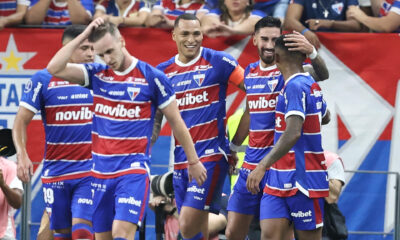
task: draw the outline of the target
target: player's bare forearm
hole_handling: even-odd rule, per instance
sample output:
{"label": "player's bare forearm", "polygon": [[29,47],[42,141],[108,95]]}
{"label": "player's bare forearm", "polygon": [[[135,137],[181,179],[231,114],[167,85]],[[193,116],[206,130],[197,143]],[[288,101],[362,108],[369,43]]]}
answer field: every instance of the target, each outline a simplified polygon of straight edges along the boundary
{"label": "player's bare forearm", "polygon": [[157,109],[157,110],[155,114],[154,120],[153,129],[151,140],[151,146],[155,143],[158,138],[159,134],[161,130],[162,120],[164,115],[160,109]]}
{"label": "player's bare forearm", "polygon": [[328,203],[335,203],[338,201],[341,191],[342,187],[342,183],[340,180],[334,179],[330,179],[329,182],[329,196],[325,198]]}
{"label": "player's bare forearm", "polygon": [[303,119],[299,116],[294,115],[290,116],[286,119],[286,128],[276,144],[269,154],[263,158],[259,164],[262,168],[266,169],[270,167],[277,161],[282,158],[286,154],[287,154],[292,147],[296,144],[301,135],[301,131],[303,124]]}
{"label": "player's bare forearm", "polygon": [[293,3],[289,5],[284,23],[284,29],[287,30],[294,30],[300,32],[306,28],[300,21],[304,8],[302,5],[294,3]]}
{"label": "player's bare forearm", "polygon": [[28,6],[22,5],[18,5],[15,13],[3,18],[6,21],[5,26],[11,26],[19,24],[21,24],[25,15],[27,11]]}
{"label": "player's bare forearm", "polygon": [[20,106],[14,121],[13,129],[12,130],[12,134],[13,140],[17,154],[18,155],[19,154],[26,153],[27,131],[27,127],[28,125],[31,121],[33,119],[34,113],[24,107]]}
{"label": "player's bare forearm", "polygon": [[250,116],[249,112],[248,107],[247,107],[240,120],[238,127],[234,136],[231,142],[236,145],[238,146],[242,144],[245,139],[248,135],[249,134]]}
{"label": "player's bare forearm", "polygon": [[321,124],[324,125],[325,125],[329,123],[331,119],[331,115],[329,109],[326,109],[326,112],[322,119]]}
{"label": "player's bare forearm", "polygon": [[321,81],[325,80],[329,78],[329,72],[327,67],[324,61],[320,55],[318,54],[316,58],[310,61],[313,68],[313,70],[311,74],[315,80],[316,81]]}

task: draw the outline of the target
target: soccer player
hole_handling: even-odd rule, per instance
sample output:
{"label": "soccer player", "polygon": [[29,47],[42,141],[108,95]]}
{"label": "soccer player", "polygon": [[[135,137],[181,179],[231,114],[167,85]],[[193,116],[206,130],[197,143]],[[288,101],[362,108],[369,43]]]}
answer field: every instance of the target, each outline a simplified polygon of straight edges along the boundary
{"label": "soccer player", "polygon": [[179,219],[180,231],[185,239],[200,239],[208,237],[208,211],[218,214],[220,207],[220,199],[223,185],[228,169],[227,155],[230,153],[225,132],[226,108],[226,92],[229,81],[243,89],[243,70],[234,58],[226,53],[201,47],[203,37],[199,20],[193,14],[183,14],[176,19],[172,36],[177,45],[178,54],[167,61],[156,67],[165,72],[176,92],[179,110],[195,144],[196,152],[207,169],[208,179],[202,186],[187,178],[187,168],[190,164],[182,149],[180,141],[175,143],[175,158],[173,182],[177,206],[179,211]]}
{"label": "soccer player", "polygon": [[285,80],[285,84],[278,97],[276,105],[274,147],[260,162],[247,178],[247,189],[255,195],[260,191],[259,184],[267,169],[269,168],[263,195],[260,206],[260,214],[262,234],[262,239],[282,239],[289,230],[291,221],[300,240],[311,239],[321,239],[321,231],[323,223],[323,209],[324,199],[329,193],[329,187],[323,150],[321,144],[321,124],[329,122],[330,117],[320,87],[308,73],[304,73],[302,64],[306,58],[305,54],[299,51],[289,51],[287,44],[284,40],[286,34],[278,38],[275,43],[275,61]]}
{"label": "soccer player", "polygon": [[[43,162],[42,179],[44,198],[47,212],[50,217],[50,227],[54,232],[54,239],[71,239],[71,225],[72,227],[72,239],[93,239],[92,222],[92,212],[91,171],[92,165],[91,142],[92,108],[93,98],[90,91],[79,86],[56,78],[45,69],[36,73],[26,85],[15,120],[13,130],[13,137],[17,152],[18,170],[18,177],[24,182],[29,182],[33,171],[32,163],[26,151],[27,127],[36,113],[40,111],[45,129],[46,139],[45,154]],[[93,44],[85,40],[71,53],[67,61],[74,63],[93,62],[94,58]],[[64,45],[84,31],[85,25],[72,25],[65,29],[62,39]]]}
{"label": "soccer player", "polygon": [[[258,163],[273,147],[276,99],[284,85],[284,81],[281,73],[275,64],[274,49],[275,41],[281,34],[281,21],[277,18],[269,17],[261,18],[255,25],[255,33],[253,39],[253,44],[257,47],[260,59],[247,67],[244,74],[245,78],[245,85],[247,97],[247,107],[240,121],[238,129],[230,144],[232,155],[235,155],[245,138],[249,135],[249,144],[246,150],[244,162],[240,170],[238,180],[229,199],[228,208],[228,224],[226,230],[226,235],[228,239],[245,239],[247,233],[251,222],[254,216],[259,217],[259,206],[262,196],[262,192],[255,195],[247,191],[246,184],[247,177],[251,171],[255,169]],[[314,53],[311,60],[312,66],[308,64],[303,66],[306,71],[310,72],[314,79],[320,80],[324,80],[328,78],[328,71],[321,57]],[[313,54],[314,47],[300,34],[295,33],[288,35],[287,39],[294,41],[293,48],[309,55]]]}
{"label": "soccer player", "polygon": [[[173,90],[166,76],[160,71],[130,55],[125,46],[125,41],[115,25],[98,18],[93,21],[79,36],[59,50],[47,66],[48,71],[58,77],[93,89],[94,114],[92,135],[93,147],[92,151],[94,163],[93,175],[94,199],[93,229],[97,240],[108,239],[133,239],[137,228],[141,224],[148,201],[149,191],[149,144],[152,131],[154,114],[157,108],[161,109],[169,122],[176,138],[182,145],[188,159],[189,169],[188,175],[202,185],[206,178],[206,170],[198,158],[188,131],[179,113]],[[107,65],[99,64],[74,64],[68,63],[71,53],[83,42],[88,40],[94,44],[95,53],[100,56]]]}

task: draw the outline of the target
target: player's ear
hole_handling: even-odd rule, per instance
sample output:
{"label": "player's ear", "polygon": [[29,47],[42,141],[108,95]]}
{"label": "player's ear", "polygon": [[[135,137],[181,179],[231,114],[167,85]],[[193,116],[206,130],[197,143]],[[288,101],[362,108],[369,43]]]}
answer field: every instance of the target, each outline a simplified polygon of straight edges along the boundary
{"label": "player's ear", "polygon": [[252,36],[253,40],[253,45],[257,47],[257,43],[256,34],[255,32]]}
{"label": "player's ear", "polygon": [[120,36],[121,46],[124,47],[125,47],[126,43],[124,37],[122,36]]}
{"label": "player's ear", "polygon": [[172,32],[172,38],[175,42],[176,40],[176,36],[175,29],[173,29]]}

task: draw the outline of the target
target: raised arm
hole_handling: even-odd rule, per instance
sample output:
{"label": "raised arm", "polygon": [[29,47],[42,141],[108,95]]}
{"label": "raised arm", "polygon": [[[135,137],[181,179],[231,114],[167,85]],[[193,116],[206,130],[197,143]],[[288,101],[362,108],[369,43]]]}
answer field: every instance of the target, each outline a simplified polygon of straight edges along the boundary
{"label": "raised arm", "polygon": [[200,161],[195,150],[193,142],[189,132],[179,112],[177,105],[176,100],[175,100],[169,104],[161,110],[165,116],[170,125],[174,135],[179,142],[182,146],[185,152],[188,161],[188,165],[189,181],[190,181],[194,178],[197,182],[200,187],[205,181],[207,177],[206,170],[202,163]]}
{"label": "raised arm", "polygon": [[271,167],[274,163],[283,157],[297,142],[301,135],[303,124],[303,118],[297,115],[292,115],[286,118],[286,128],[285,130],[274,147],[259,163],[256,168],[249,176],[246,183],[247,189],[254,194],[258,193],[260,191],[259,184],[265,173],[267,168]]}
{"label": "raised arm", "polygon": [[33,117],[35,113],[22,106],[20,106],[14,121],[12,132],[13,140],[16,149],[17,163],[17,175],[20,180],[24,182],[29,182],[30,178],[33,174],[33,166],[26,149],[27,137],[27,128]]}
{"label": "raised arm", "polygon": [[96,20],[92,21],[90,25],[79,35],[74,39],[62,47],[52,58],[47,66],[47,69],[49,73],[56,77],[63,79],[72,83],[76,83],[84,86],[85,81],[85,77],[84,73],[82,69],[82,65],[69,63],[68,62],[71,57],[73,52],[78,48],[81,43],[87,39],[93,28],[95,28],[105,21],[101,18],[97,18]]}

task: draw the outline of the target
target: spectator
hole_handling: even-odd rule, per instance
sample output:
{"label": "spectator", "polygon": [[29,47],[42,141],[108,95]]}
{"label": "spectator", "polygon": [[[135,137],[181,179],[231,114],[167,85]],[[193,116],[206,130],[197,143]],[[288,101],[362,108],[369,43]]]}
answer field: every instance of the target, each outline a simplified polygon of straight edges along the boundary
{"label": "spectator", "polygon": [[93,10],[93,4],[92,0],[83,0],[79,1],[75,0],[31,0],[31,6],[26,13],[25,20],[26,24],[33,25],[59,25],[82,24],[86,24],[90,22],[92,16]]}
{"label": "spectator", "polygon": [[[322,0],[292,0],[292,1],[288,8],[285,20],[285,29],[290,30],[294,30],[302,33],[312,44],[318,48],[320,47],[320,42],[317,35],[312,31],[337,31],[356,32],[361,31],[361,26],[355,19],[348,16],[348,7],[353,5],[358,6],[358,0],[339,0],[334,2],[330,2]],[[305,26],[308,25],[308,28]]]}
{"label": "spectator", "polygon": [[257,10],[252,10],[251,2],[248,0],[220,0],[220,5],[219,9],[213,9],[206,15],[201,19],[203,33],[210,37],[227,36],[237,35],[242,34],[252,34],[254,30],[254,26],[258,20],[265,16],[264,12]]}
{"label": "spectator", "polygon": [[359,8],[355,6],[349,7],[349,16],[354,18],[361,23],[368,27],[370,30],[378,32],[400,32],[400,0],[393,0],[395,1],[386,0],[382,5],[380,12],[380,17],[371,17],[366,14]]}
{"label": "spectator", "polygon": [[21,24],[26,13],[29,5],[30,5],[30,1],[28,0],[15,0],[13,1],[1,1],[0,4],[0,29],[1,31],[4,27],[11,26]]}
{"label": "spectator", "polygon": [[152,27],[171,29],[174,27],[174,22],[177,17],[185,13],[190,13],[196,15],[197,18],[200,19],[209,12],[208,8],[207,8],[202,0],[160,0],[154,5],[150,16],[147,21],[147,26]]}
{"label": "spectator", "polygon": [[17,177],[16,173],[17,168],[15,163],[1,156],[10,156],[15,154],[15,149],[12,142],[11,131],[10,129],[3,129],[0,133],[0,203],[0,239],[8,239],[6,240],[16,239],[16,230],[13,217],[15,209],[21,208],[23,191],[22,183]]}
{"label": "spectator", "polygon": [[102,0],[97,4],[95,13],[94,18],[101,17],[113,23],[118,26],[120,25],[129,26],[143,26],[150,12],[150,8],[145,5],[144,1],[128,0]]}
{"label": "spectator", "polygon": [[272,16],[278,18],[283,22],[284,18],[285,18],[286,12],[289,4],[289,0],[256,0],[252,1],[254,2],[253,8],[257,10],[263,11],[268,16]]}

